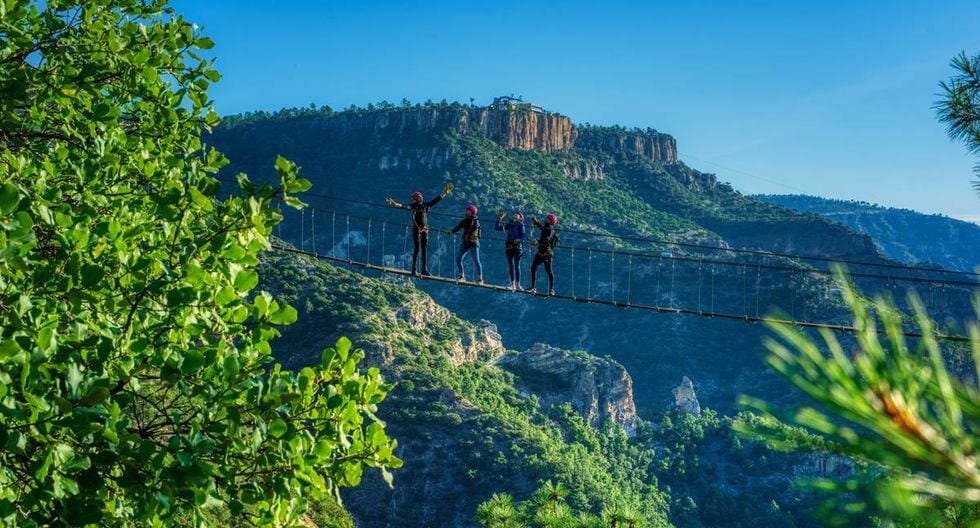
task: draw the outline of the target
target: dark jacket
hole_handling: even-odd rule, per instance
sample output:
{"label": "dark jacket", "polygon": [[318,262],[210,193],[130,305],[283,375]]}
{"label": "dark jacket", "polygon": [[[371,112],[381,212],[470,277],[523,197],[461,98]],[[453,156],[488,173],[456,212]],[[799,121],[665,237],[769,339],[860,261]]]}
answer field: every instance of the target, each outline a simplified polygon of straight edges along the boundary
{"label": "dark jacket", "polygon": [[470,244],[475,244],[479,238],[480,234],[480,226],[478,218],[474,217],[466,217],[459,222],[456,227],[450,231],[454,234],[463,229],[463,242]]}
{"label": "dark jacket", "polygon": [[558,245],[559,241],[554,225],[546,223],[541,223],[533,219],[532,219],[534,226],[538,227],[540,231],[540,236],[538,242],[538,253],[545,255],[550,255],[553,251],[554,247]]}
{"label": "dark jacket", "polygon": [[426,230],[428,227],[428,217],[429,209],[440,201],[444,197],[440,195],[430,201],[418,202],[414,202],[409,205],[400,205],[401,208],[411,210],[413,219],[414,228],[417,230]]}

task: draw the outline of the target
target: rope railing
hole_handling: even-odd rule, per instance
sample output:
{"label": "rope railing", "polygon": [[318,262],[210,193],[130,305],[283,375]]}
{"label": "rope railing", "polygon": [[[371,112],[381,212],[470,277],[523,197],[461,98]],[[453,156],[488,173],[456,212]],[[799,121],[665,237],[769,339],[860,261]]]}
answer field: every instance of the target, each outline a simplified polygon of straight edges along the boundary
{"label": "rope railing", "polygon": [[[761,270],[774,271],[799,271],[831,277],[835,274],[834,270],[801,266],[793,266],[752,262],[750,263],[737,261],[709,258],[698,256],[674,255],[665,255],[661,253],[577,246],[563,243],[560,247],[564,249],[575,249],[581,251],[586,251],[590,254],[632,256],[644,258],[666,258],[673,262],[699,263],[697,262],[716,264],[720,266],[740,267],[750,265]],[[971,287],[980,287],[980,278],[973,280],[966,280],[946,279],[912,276],[900,276],[854,271],[849,271],[848,275],[853,278],[926,284]],[[403,226],[408,230],[413,226],[409,223],[398,222],[339,211],[310,207],[306,207],[300,214],[307,209],[314,210],[324,213],[340,214],[350,219],[363,220],[386,221],[391,224]],[[568,232],[564,229],[558,229],[563,235]],[[434,229],[437,233],[441,233],[445,230]],[[848,261],[833,261],[843,264]]]}
{"label": "rope railing", "polygon": [[[887,262],[874,262],[821,256],[742,248],[734,248],[701,244],[681,242],[650,237],[634,236],[570,229],[562,229],[566,233],[570,233],[584,236],[685,248],[769,257],[779,257],[800,260],[891,269],[904,270],[915,272],[928,272],[975,277],[980,278],[980,273],[931,267],[913,266],[903,264]],[[390,206],[383,203],[361,200],[312,192],[304,192],[302,196],[367,207],[390,210]],[[456,218],[458,215],[430,210],[430,215],[438,217]],[[233,184],[230,180],[219,179]]]}
{"label": "rope railing", "polygon": [[[467,281],[463,281],[435,275],[425,276],[417,276],[407,270],[340,258],[329,255],[322,255],[282,245],[272,245],[273,249],[283,252],[302,255],[322,260],[334,262],[395,275],[410,276],[421,280],[451,284],[464,287],[485,289],[495,291],[583,303],[636,309],[668,314],[682,314],[713,318],[742,321],[749,323],[763,323],[787,325],[803,328],[813,328],[852,333],[858,331],[856,327],[849,325],[804,321],[768,316],[755,316],[708,311],[635,303],[624,303],[611,300],[576,297],[558,293],[550,295],[528,291],[515,291],[505,286]],[[960,342],[970,342],[970,337],[937,333],[932,336],[940,340]],[[905,331],[901,334],[907,337],[922,338],[922,333]]]}
{"label": "rope railing", "polygon": [[[847,315],[841,296],[841,289],[824,270],[753,263],[562,245],[555,250],[558,297],[583,302],[621,306],[654,307],[662,312],[687,313],[755,322],[779,319],[764,316],[780,306],[789,306],[788,320],[802,327],[847,327],[841,322]],[[400,270],[408,274],[412,252],[410,224],[384,219],[307,207],[309,214],[304,210],[288,212],[278,231],[284,241],[298,234],[297,251],[367,269]],[[926,302],[939,306],[938,317],[965,313],[979,284],[965,281],[917,280],[870,274],[850,274],[856,278],[884,281],[886,293],[902,282],[929,285]],[[430,226],[428,258],[433,277],[459,283],[455,257],[459,241],[444,230]],[[487,286],[511,291],[502,285],[507,268],[500,265],[496,251],[504,249],[504,239],[481,238],[481,258]],[[318,224],[329,217],[330,233],[324,236]],[[318,250],[327,235],[332,244],[324,255]],[[756,269],[754,281],[748,282],[751,267]],[[587,263],[577,263],[576,253],[587,259]],[[475,281],[479,273],[465,274]],[[396,234],[389,237],[389,223]],[[289,218],[299,221],[298,230]],[[562,262],[569,265],[566,274]]]}

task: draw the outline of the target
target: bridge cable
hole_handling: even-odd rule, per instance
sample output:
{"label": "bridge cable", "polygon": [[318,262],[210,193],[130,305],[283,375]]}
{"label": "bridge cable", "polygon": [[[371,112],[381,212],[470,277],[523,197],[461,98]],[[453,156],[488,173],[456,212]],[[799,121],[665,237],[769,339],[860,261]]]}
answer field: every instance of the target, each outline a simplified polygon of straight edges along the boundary
{"label": "bridge cable", "polygon": [[[974,288],[980,285],[979,281],[962,281],[909,276],[897,277],[886,275],[858,272],[847,272],[851,278],[864,278],[881,280],[886,282],[891,281],[899,281],[913,283],[928,283],[943,284],[953,286],[964,286]],[[670,255],[666,257],[673,261],[692,262],[712,262],[720,265],[737,267],[746,265],[745,263],[722,260]],[[758,268],[774,271],[781,270],[785,271],[798,270],[798,267],[768,264],[754,263]],[[615,250],[616,254],[637,256],[647,258],[652,258],[656,256],[664,256],[649,252],[642,252]],[[830,276],[834,276],[834,271],[817,268],[805,268],[806,273]],[[588,249],[594,253],[605,254],[614,252],[613,250],[607,250],[599,248],[576,248],[580,249]],[[373,217],[358,216],[347,213],[348,217],[366,220]],[[316,209],[322,212],[337,212],[328,210]],[[562,245],[566,248],[572,248],[577,246]],[[403,225],[411,227],[408,223]],[[308,209],[315,209],[309,206]]]}
{"label": "bridge cable", "polygon": [[[751,323],[764,323],[794,326],[801,328],[821,328],[854,334],[858,329],[849,325],[799,321],[767,316],[753,316],[714,312],[706,313],[691,309],[640,304],[625,304],[599,299],[576,299],[565,294],[548,295],[525,292],[520,293],[537,297],[592,303],[623,308],[631,308],[666,313],[696,315],[704,317],[714,317],[732,320],[739,320]],[[291,247],[273,244],[272,249],[286,253],[298,254],[322,260],[343,263],[360,268],[408,276],[413,276],[409,271],[397,268],[388,268],[364,262],[348,260],[330,255],[320,255]],[[445,283],[460,286],[487,289],[507,293],[516,293],[505,287],[489,284],[480,284],[468,281],[459,281],[439,276],[421,276],[417,279]],[[940,340],[963,342],[970,342],[970,337],[966,336],[934,333],[933,338]],[[918,338],[924,337],[921,333],[902,330],[902,336]],[[885,329],[879,329],[878,333],[884,334]]]}

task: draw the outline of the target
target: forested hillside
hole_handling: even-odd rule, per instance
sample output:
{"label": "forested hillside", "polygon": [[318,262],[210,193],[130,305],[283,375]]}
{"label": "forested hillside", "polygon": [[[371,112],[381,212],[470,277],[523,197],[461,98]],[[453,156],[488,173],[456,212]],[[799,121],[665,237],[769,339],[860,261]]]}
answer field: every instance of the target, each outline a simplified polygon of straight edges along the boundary
{"label": "forested hillside", "polygon": [[843,469],[806,457],[778,453],[759,443],[735,438],[733,423],[753,420],[750,416],[723,417],[708,409],[697,417],[671,405],[646,416],[653,422],[636,418],[631,389],[646,380],[633,380],[615,361],[538,345],[522,353],[488,321],[466,322],[405,281],[392,277],[369,278],[304,257],[280,253],[267,256],[260,269],[263,286],[299,308],[297,323],[285,329],[277,344],[277,360],[297,369],[318,357],[322,347],[345,334],[365,349],[367,364],[380,368],[396,384],[378,413],[399,445],[397,452],[406,464],[395,473],[393,489],[371,474],[358,487],[343,493],[344,503],[360,526],[475,526],[476,506],[496,491],[527,496],[546,480],[564,483],[571,491],[567,501],[577,510],[597,513],[614,508],[637,511],[649,526],[755,526],[760,519],[771,525],[815,525],[809,510],[817,500],[793,489],[794,475],[833,475]]}

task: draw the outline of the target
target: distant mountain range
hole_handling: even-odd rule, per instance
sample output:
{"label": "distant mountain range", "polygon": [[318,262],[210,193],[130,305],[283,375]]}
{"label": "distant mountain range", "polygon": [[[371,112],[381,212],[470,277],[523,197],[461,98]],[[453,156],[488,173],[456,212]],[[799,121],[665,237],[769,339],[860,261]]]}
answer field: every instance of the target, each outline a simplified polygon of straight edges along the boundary
{"label": "distant mountain range", "polygon": [[973,271],[980,263],[980,226],[940,215],[930,215],[906,209],[885,207],[861,201],[850,201],[791,194],[787,195],[755,195],[758,199],[803,212],[816,214],[849,227],[872,238],[886,256],[905,263],[925,265],[937,265],[950,269]]}

